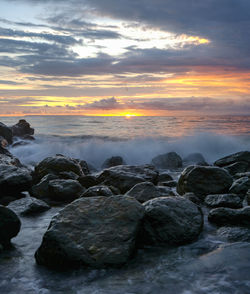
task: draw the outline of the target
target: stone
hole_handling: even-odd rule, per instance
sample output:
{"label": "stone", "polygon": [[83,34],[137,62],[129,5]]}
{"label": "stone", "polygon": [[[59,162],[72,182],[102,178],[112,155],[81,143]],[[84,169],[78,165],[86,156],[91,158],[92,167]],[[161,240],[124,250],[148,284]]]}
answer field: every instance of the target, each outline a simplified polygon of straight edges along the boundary
{"label": "stone", "polygon": [[22,165],[20,161],[15,157],[11,154],[9,153],[1,154],[0,152],[0,165],[10,165],[20,167],[22,167]]}
{"label": "stone", "polygon": [[26,135],[26,139],[29,138],[28,135],[34,135],[34,129],[30,127],[30,125],[26,120],[22,119],[18,121],[18,123],[12,126],[11,128],[13,135],[13,136],[20,137],[25,137]]}
{"label": "stone", "polygon": [[158,186],[172,187],[170,188],[172,188],[177,186],[177,182],[174,180],[170,181],[162,182],[158,182]]}
{"label": "stone", "polygon": [[175,196],[175,195],[172,190],[167,187],[161,186],[155,186],[153,183],[149,182],[144,182],[142,183],[136,184],[135,186],[128,191],[125,195],[128,196],[133,197],[141,203],[143,203],[151,199],[166,196]]}
{"label": "stone", "polygon": [[247,172],[249,168],[249,164],[246,162],[237,162],[233,163],[229,165],[224,167],[229,173],[233,176],[238,173],[242,173]]}
{"label": "stone", "polygon": [[244,178],[240,178],[233,182],[232,186],[230,188],[229,192],[231,193],[240,194],[244,197],[250,187],[250,178],[246,177],[242,177]]}
{"label": "stone", "polygon": [[87,189],[81,196],[82,197],[92,197],[103,196],[108,197],[113,196],[113,193],[109,187],[102,185],[98,185],[100,186],[94,186]]}
{"label": "stone", "polygon": [[201,153],[192,153],[190,154],[183,159],[183,164],[187,166],[188,165],[199,165],[206,166],[208,165],[206,161],[205,160],[205,159]]}
{"label": "stone", "polygon": [[144,209],[142,205],[134,199],[130,197],[120,196],[112,196],[110,197],[99,197],[81,198],[68,205],[55,216],[53,218],[46,233],[44,235],[42,243],[36,252],[35,257],[38,264],[53,268],[72,268],[82,266],[88,266],[96,268],[102,268],[110,266],[120,266],[128,261],[135,251],[138,233],[144,213]]}
{"label": "stone", "polygon": [[44,176],[38,184],[32,186],[31,191],[30,190],[31,195],[37,198],[41,199],[45,199],[49,197],[49,184],[51,180],[55,180],[59,177],[53,174],[46,174],[48,175]]}
{"label": "stone", "polygon": [[0,244],[1,244],[5,247],[10,245],[10,240],[18,234],[20,230],[21,224],[20,220],[16,214],[11,210],[10,209],[0,205]]}
{"label": "stone", "polygon": [[121,193],[125,193],[138,183],[149,181],[155,184],[157,181],[158,173],[154,167],[150,165],[135,166],[123,165],[122,166],[118,166],[107,169],[101,172],[97,178],[98,182],[108,186],[113,186],[119,189]]}
{"label": "stone", "polygon": [[248,205],[250,205],[250,189],[249,189],[246,194],[246,200]]}
{"label": "stone", "polygon": [[111,157],[105,160],[103,164],[102,163],[102,167],[103,169],[112,167],[120,165],[124,165],[126,164],[124,160],[121,156],[114,156],[112,157]]}
{"label": "stone", "polygon": [[250,228],[242,227],[222,227],[217,230],[217,234],[225,239],[230,242],[250,242]]}
{"label": "stone", "polygon": [[243,173],[238,173],[234,175],[234,178],[237,179],[241,178],[246,177],[250,178],[250,172],[245,172]]}
{"label": "stone", "polygon": [[156,166],[157,168],[166,169],[174,169],[182,167],[182,160],[180,156],[175,152],[170,152],[165,154],[159,155],[157,156],[152,159],[152,165]]}
{"label": "stone", "polygon": [[61,179],[65,179],[78,180],[79,176],[73,172],[69,171],[70,172],[65,171],[67,172],[60,172],[58,175],[59,178]]}
{"label": "stone", "polygon": [[160,197],[148,201],[144,203],[145,213],[143,224],[143,230],[140,238],[146,245],[180,245],[189,243],[197,239],[203,227],[203,215],[199,207],[190,201],[182,197]]}
{"label": "stone", "polygon": [[189,193],[185,193],[183,196],[184,198],[189,200],[197,205],[200,205],[201,204],[201,200],[192,192],[187,192]]}
{"label": "stone", "polygon": [[227,166],[234,163],[239,162],[247,162],[250,166],[250,151],[241,151],[243,152],[238,152],[222,158],[216,161],[215,161],[214,165],[221,167]]}
{"label": "stone", "polygon": [[81,167],[84,174],[85,175],[86,175],[90,174],[90,170],[89,165],[86,161],[82,160],[80,160],[79,163]]}
{"label": "stone", "polygon": [[229,189],[232,184],[233,180],[227,171],[221,168],[217,167],[194,166],[190,166],[185,168],[180,177],[178,181],[177,188],[177,192],[182,195],[188,192],[192,192],[198,197],[203,201],[206,195],[213,194],[219,194],[228,193]]}
{"label": "stone", "polygon": [[229,226],[227,225],[243,226],[250,227],[250,206],[247,206],[240,209],[224,208],[216,208],[211,210],[208,215],[208,219],[210,222],[215,224],[219,226]]}
{"label": "stone", "polygon": [[82,186],[88,189],[89,188],[93,186],[99,185],[98,184],[98,182],[96,177],[92,175],[85,175],[87,176],[82,176],[78,178],[78,180]]}
{"label": "stone", "polygon": [[48,204],[41,200],[39,200],[35,198],[30,197],[26,197],[12,202],[8,205],[8,208],[15,212],[17,214],[23,215],[24,216],[35,215],[41,213],[50,209],[50,207]]}
{"label": "stone", "polygon": [[171,181],[173,180],[172,176],[170,175],[166,172],[160,172],[158,176],[158,182],[162,182]]}
{"label": "stone", "polygon": [[13,137],[12,130],[4,124],[0,122],[0,136],[4,138],[8,143],[8,144],[12,144],[13,140]]}
{"label": "stone", "polygon": [[31,176],[30,171],[25,168],[20,168],[15,166],[2,164],[0,166],[0,194],[9,195],[11,196],[19,193],[23,191],[27,191],[30,189],[32,181],[32,177]]}
{"label": "stone", "polygon": [[215,208],[219,207],[238,208],[242,208],[242,199],[238,196],[235,194],[216,194],[214,195],[210,195],[206,196],[205,200],[205,204],[210,207]]}

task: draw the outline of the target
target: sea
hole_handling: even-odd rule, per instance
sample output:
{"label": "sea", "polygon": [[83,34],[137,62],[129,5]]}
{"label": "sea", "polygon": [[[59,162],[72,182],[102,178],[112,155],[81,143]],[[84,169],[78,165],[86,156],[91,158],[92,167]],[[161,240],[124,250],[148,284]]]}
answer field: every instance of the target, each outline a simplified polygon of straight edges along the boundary
{"label": "sea", "polygon": [[[34,217],[21,217],[22,227],[17,237],[12,239],[13,248],[0,253],[0,294],[7,294],[157,294],[250,294],[250,243],[229,241],[216,233],[218,229],[207,221],[207,210],[203,206],[204,220],[204,230],[197,241],[187,245],[172,248],[166,247],[149,247],[139,250],[136,256],[122,268],[93,270],[84,268],[77,270],[62,272],[50,270],[36,264],[34,254],[41,243],[43,235],[47,229],[52,217],[63,207],[58,206]],[[171,151],[175,151],[183,157],[194,152],[201,152],[208,163],[212,163],[217,159],[229,154],[244,150],[250,150],[250,116],[208,116],[154,117],[97,117],[75,116],[27,116],[23,117],[0,117],[0,121],[10,126],[17,123],[19,119],[26,119],[35,130],[35,140],[26,145],[11,147],[10,151],[20,159],[23,163],[31,166],[48,156],[54,155],[58,153],[85,160],[93,165],[98,169],[106,158],[117,155],[122,156],[128,164],[139,164],[150,163],[154,156]]]}

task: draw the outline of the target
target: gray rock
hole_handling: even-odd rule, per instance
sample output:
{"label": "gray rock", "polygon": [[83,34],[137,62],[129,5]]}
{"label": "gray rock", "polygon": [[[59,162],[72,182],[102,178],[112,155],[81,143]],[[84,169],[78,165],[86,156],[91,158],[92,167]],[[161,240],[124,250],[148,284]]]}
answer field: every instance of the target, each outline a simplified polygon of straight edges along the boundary
{"label": "gray rock", "polygon": [[28,135],[34,135],[34,129],[30,127],[30,125],[26,120],[22,119],[18,121],[18,123],[11,127],[11,128],[13,135],[13,136],[20,137],[24,137]]}
{"label": "gray rock", "polygon": [[180,156],[175,152],[170,152],[165,154],[159,155],[152,159],[152,164],[158,168],[165,169],[173,169],[182,167],[182,160]]}
{"label": "gray rock", "polygon": [[124,165],[122,166],[118,166],[107,169],[100,173],[97,179],[99,183],[109,186],[113,186],[119,189],[121,193],[125,193],[137,184],[143,182],[148,181],[156,183],[158,175],[158,173],[153,166],[149,165],[135,166]]}
{"label": "gray rock", "polygon": [[8,195],[14,195],[20,193],[20,192],[29,190],[31,186],[32,180],[32,178],[30,174],[30,171],[25,168],[21,168],[14,166],[1,164],[0,167],[0,188],[1,194]]}
{"label": "gray rock", "polygon": [[217,230],[217,234],[225,239],[230,242],[250,242],[250,228],[240,227],[222,227]]}
{"label": "gray rock", "polygon": [[96,177],[92,175],[85,175],[87,176],[82,176],[78,178],[78,180],[83,187],[87,188],[98,185],[98,182]]}
{"label": "gray rock", "polygon": [[227,193],[229,189],[232,184],[233,180],[227,171],[221,168],[215,167],[192,166],[188,166],[182,173],[179,179],[177,187],[177,192],[182,195],[188,192],[192,192],[198,197],[202,200],[204,200],[205,196],[211,194],[218,194]]}
{"label": "gray rock", "polygon": [[233,176],[238,173],[242,173],[247,172],[249,168],[249,164],[246,162],[236,162],[224,167],[229,173]]}
{"label": "gray rock", "polygon": [[0,136],[1,136],[5,139],[6,139],[9,144],[12,144],[13,140],[13,137],[12,130],[4,124],[0,122]]}
{"label": "gray rock", "polygon": [[230,225],[241,226],[245,226],[250,227],[250,206],[246,206],[246,207],[240,209],[222,208],[217,208],[213,209],[209,212],[208,219],[210,222],[214,223],[219,226],[226,226]]}
{"label": "gray rock", "polygon": [[155,186],[153,183],[149,182],[144,182],[136,185],[128,191],[125,195],[128,196],[133,197],[140,202],[143,203],[151,199],[166,196],[164,197],[171,196],[175,196],[175,195],[172,190],[167,187],[161,186]]}
{"label": "gray rock", "polygon": [[184,198],[189,200],[196,204],[196,205],[200,205],[201,204],[201,200],[192,192],[187,192],[189,193],[185,193],[183,196]]}
{"label": "gray rock", "polygon": [[219,207],[238,208],[242,208],[242,200],[238,195],[234,194],[216,194],[214,195],[210,195],[206,196],[205,200],[205,204],[210,207],[215,208]]}
{"label": "gray rock", "polygon": [[230,188],[229,192],[231,193],[240,194],[244,196],[250,188],[250,178],[246,177],[242,177],[244,178],[240,178],[234,182]]}
{"label": "gray rock", "polygon": [[158,182],[162,182],[171,181],[173,180],[172,176],[170,175],[166,172],[161,172],[158,176]]}
{"label": "gray rock", "polygon": [[158,182],[158,186],[172,187],[172,188],[177,186],[177,182],[174,180],[170,181],[162,182]]}
{"label": "gray rock", "polygon": [[109,197],[113,195],[113,194],[110,188],[106,186],[102,185],[98,185],[100,186],[94,186],[87,189],[81,196],[82,197],[93,197],[102,196]]}
{"label": "gray rock", "polygon": [[188,243],[194,241],[199,235],[203,226],[203,216],[199,207],[190,201],[182,197],[163,197],[157,198],[148,201],[143,204],[145,208],[145,215],[143,225],[143,233],[141,239],[147,244],[154,244],[158,245],[160,244],[179,245]]}
{"label": "gray rock", "polygon": [[12,202],[8,205],[8,208],[14,211],[15,213],[26,216],[31,215],[33,215],[41,213],[50,209],[50,207],[48,204],[41,200],[39,200],[35,198],[30,197],[26,197]]}
{"label": "gray rock", "polygon": [[250,204],[250,189],[249,189],[246,194],[246,200],[249,206]]}
{"label": "gray rock", "polygon": [[78,180],[79,176],[73,172],[69,171],[71,172],[60,172],[58,175],[59,178],[61,179],[65,179]]}
{"label": "gray rock", "polygon": [[0,205],[0,242],[4,247],[9,245],[10,244],[10,240],[18,234],[20,230],[21,224],[20,220],[16,214],[11,210],[10,209]]}
{"label": "gray rock", "polygon": [[206,161],[205,160],[205,159],[201,153],[192,153],[190,154],[183,159],[183,164],[186,165],[199,165],[206,166],[208,165]]}
{"label": "gray rock", "polygon": [[250,164],[250,152],[248,151],[242,151],[222,158],[216,161],[215,161],[214,165],[216,165],[222,167],[238,162],[248,162],[246,163]]}
{"label": "gray rock", "polygon": [[22,167],[22,165],[18,159],[11,154],[10,153],[2,154],[0,152],[0,164],[6,165],[10,165],[20,167]]}
{"label": "gray rock", "polygon": [[109,197],[99,197],[81,198],[68,205],[55,216],[53,218],[40,246],[35,255],[37,263],[54,268],[66,268],[82,266],[90,266],[96,268],[102,268],[108,266],[119,266],[127,262],[134,252],[136,248],[136,240],[141,221],[144,215],[144,209],[142,205],[134,199],[130,197],[118,196],[113,196]]}
{"label": "gray rock", "polygon": [[103,170],[104,168],[108,168],[121,165],[125,165],[126,164],[124,160],[121,156],[113,156],[113,157],[106,159],[102,165]]}
{"label": "gray rock", "polygon": [[48,175],[44,176],[38,184],[32,186],[31,191],[30,191],[32,195],[33,196],[40,199],[45,199],[49,197],[49,184],[51,180],[55,180],[59,177],[53,174],[46,174]]}
{"label": "gray rock", "polygon": [[79,163],[81,167],[84,174],[84,175],[88,175],[90,172],[89,164],[85,161],[84,160],[80,160]]}

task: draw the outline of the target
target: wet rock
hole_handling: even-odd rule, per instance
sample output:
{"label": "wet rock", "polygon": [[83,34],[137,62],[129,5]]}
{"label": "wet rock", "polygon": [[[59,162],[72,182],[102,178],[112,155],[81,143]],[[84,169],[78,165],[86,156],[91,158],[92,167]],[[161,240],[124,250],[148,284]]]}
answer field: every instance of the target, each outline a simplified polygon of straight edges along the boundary
{"label": "wet rock", "polygon": [[250,204],[250,189],[249,189],[246,194],[246,200],[249,206]]}
{"label": "wet rock", "polygon": [[186,199],[187,199],[192,202],[196,204],[196,205],[200,205],[201,204],[201,200],[192,192],[187,192],[189,193],[186,193],[182,196]]}
{"label": "wet rock", "polygon": [[30,190],[31,195],[37,198],[42,199],[46,199],[48,198],[50,193],[49,192],[49,184],[51,180],[55,180],[59,177],[53,174],[49,174],[45,176],[44,176],[38,184],[32,186],[31,191]]}
{"label": "wet rock", "polygon": [[243,173],[238,173],[234,175],[234,178],[238,179],[241,178],[246,177],[250,178],[250,172],[245,172]]}
{"label": "wet rock", "polygon": [[162,182],[171,181],[173,180],[172,176],[170,175],[166,172],[161,172],[158,176],[158,182]]}
{"label": "wet rock", "polygon": [[217,194],[213,195],[208,195],[205,199],[205,204],[210,207],[215,208],[219,207],[238,208],[242,208],[242,199],[238,196],[235,194]]}
{"label": "wet rock", "polygon": [[0,188],[1,194],[13,196],[12,195],[18,194],[23,191],[27,191],[30,189],[32,181],[32,177],[31,176],[30,171],[25,168],[20,168],[15,166],[2,164],[0,166]]}
{"label": "wet rock", "polygon": [[149,182],[144,182],[142,183],[136,184],[135,186],[128,191],[125,195],[128,196],[133,197],[141,203],[143,203],[151,199],[166,196],[175,196],[175,195],[172,190],[167,187],[159,186],[155,186],[153,183]]}
{"label": "wet rock", "polygon": [[86,175],[90,174],[90,170],[89,165],[86,161],[82,160],[80,160],[79,163],[81,167],[84,174],[85,175]]}
{"label": "wet rock", "polygon": [[230,242],[250,242],[250,228],[240,227],[222,227],[217,230],[217,234],[225,239]]}
{"label": "wet rock", "polygon": [[59,269],[83,266],[90,266],[96,268],[101,268],[109,266],[119,266],[127,262],[134,252],[136,248],[136,240],[141,221],[144,215],[144,209],[142,205],[134,199],[130,197],[118,196],[113,196],[109,197],[99,197],[81,198],[68,205],[55,216],[53,218],[40,246],[35,255],[37,263],[50,267]]}
{"label": "wet rock", "polygon": [[48,188],[49,194],[47,197],[52,200],[60,202],[70,202],[80,197],[80,195],[84,192],[84,188],[81,186],[79,182],[75,180],[70,180],[56,179],[54,180],[50,180],[48,184]]}
{"label": "wet rock", "polygon": [[34,129],[30,127],[30,125],[26,120],[22,119],[18,121],[18,123],[11,127],[11,128],[13,135],[14,136],[18,137],[22,137],[26,139],[31,138],[28,136],[34,135]]}
{"label": "wet rock", "polygon": [[97,179],[99,183],[109,186],[113,186],[119,189],[121,193],[125,193],[137,184],[143,182],[148,181],[156,183],[158,175],[158,173],[153,166],[149,165],[135,166],[124,165],[122,166],[118,166],[107,169],[100,173]]}
{"label": "wet rock", "polygon": [[172,187],[172,188],[177,186],[177,182],[173,180],[172,181],[160,182],[158,182],[158,186]]}
{"label": "wet rock", "polygon": [[6,206],[10,203],[18,199],[20,199],[25,197],[27,196],[23,193],[16,193],[13,195],[5,195],[1,193],[0,196],[0,204],[4,206]]}
{"label": "wet rock", "polygon": [[244,197],[250,187],[250,178],[246,177],[244,177],[235,181],[230,188],[229,192],[232,193],[243,195],[243,197]]}
{"label": "wet rock", "polygon": [[182,160],[180,156],[175,152],[170,152],[165,154],[159,155],[152,159],[152,164],[158,168],[165,169],[173,169],[177,168],[182,167]]}
{"label": "wet rock", "polygon": [[158,245],[162,244],[177,245],[185,244],[194,241],[199,235],[203,226],[203,216],[201,210],[192,202],[182,197],[162,197],[150,200],[144,203],[143,205],[145,209],[145,215],[143,225],[143,232],[141,238],[147,244],[153,244]]}
{"label": "wet rock", "polygon": [[60,179],[65,179],[78,180],[79,176],[73,172],[69,171],[71,172],[60,172],[58,175]]}
{"label": "wet rock", "polygon": [[82,176],[83,174],[82,168],[77,160],[61,155],[57,155],[55,156],[46,158],[42,161],[35,167],[34,176],[34,182],[37,183],[45,176],[48,174],[53,174],[58,175],[62,172],[73,172],[79,176]]}
{"label": "wet rock", "polygon": [[246,207],[240,209],[222,208],[217,208],[213,209],[209,212],[208,219],[211,223],[214,223],[219,226],[226,226],[230,225],[241,226],[245,226],[250,227],[250,206],[246,206]]}
{"label": "wet rock", "polygon": [[100,186],[94,186],[87,189],[81,196],[82,197],[93,197],[102,196],[109,197],[113,195],[113,193],[109,187],[102,185],[98,185]]}
{"label": "wet rock", "polygon": [[20,167],[22,167],[22,165],[19,160],[10,153],[9,152],[3,153],[2,154],[0,149],[0,164],[7,165],[15,166]]}
{"label": "wet rock", "polygon": [[[6,139],[1,136],[0,137],[0,148],[4,150],[4,149],[7,150],[5,148],[9,145]],[[1,149],[0,152],[1,154]]]}
{"label": "wet rock", "polygon": [[183,159],[183,164],[187,166],[188,165],[199,165],[206,166],[208,165],[206,161],[205,160],[205,159],[201,153],[192,153],[190,154]]}
{"label": "wet rock", "polygon": [[33,215],[41,213],[50,209],[50,207],[48,204],[41,200],[39,200],[35,198],[30,197],[26,197],[12,202],[8,205],[8,208],[12,210],[17,214],[19,214],[25,216]]}
{"label": "wet rock", "polygon": [[78,178],[78,180],[82,186],[88,189],[90,187],[98,185],[98,182],[96,177],[92,175],[85,175],[87,176],[82,176]]}
{"label": "wet rock", "polygon": [[249,165],[247,162],[236,162],[224,167],[229,173],[233,176],[238,173],[243,173],[248,171]]}
{"label": "wet rock", "polygon": [[0,122],[0,136],[4,138],[8,143],[8,144],[12,144],[13,140],[13,137],[12,130],[4,124]]}
{"label": "wet rock", "polygon": [[11,210],[10,209],[0,205],[0,244],[4,246],[4,247],[9,245],[10,244],[10,240],[18,234],[20,230],[21,224],[21,223],[17,215]]}
{"label": "wet rock", "polygon": [[218,194],[227,193],[233,181],[232,177],[230,176],[228,172],[221,168],[216,167],[188,166],[182,173],[179,179],[177,187],[177,191],[181,196],[187,192],[192,192],[198,197],[202,200],[204,200],[205,196],[211,194]]}
{"label": "wet rock", "polygon": [[248,151],[242,151],[222,158],[216,161],[215,161],[214,165],[221,167],[227,166],[234,163],[239,162],[247,162],[250,166],[250,152]]}
{"label": "wet rock", "polygon": [[103,164],[102,165],[103,170],[104,168],[108,168],[121,165],[125,165],[126,164],[124,160],[121,156],[115,156],[111,157],[105,160]]}

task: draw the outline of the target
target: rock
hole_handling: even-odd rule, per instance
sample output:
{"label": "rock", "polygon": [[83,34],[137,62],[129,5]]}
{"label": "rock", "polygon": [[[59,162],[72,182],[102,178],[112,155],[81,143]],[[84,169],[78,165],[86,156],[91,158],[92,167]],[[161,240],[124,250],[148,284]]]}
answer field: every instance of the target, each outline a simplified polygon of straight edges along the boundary
{"label": "rock", "polygon": [[216,194],[214,195],[210,195],[206,196],[205,200],[205,204],[210,207],[215,208],[219,207],[238,208],[242,208],[242,199],[238,196],[235,194]]}
{"label": "rock", "polygon": [[126,164],[122,157],[120,156],[115,156],[111,157],[105,160],[103,164],[102,165],[103,170],[104,168],[108,168],[120,165],[124,165]]}
{"label": "rock", "polygon": [[246,177],[243,177],[233,182],[232,186],[230,188],[229,192],[231,193],[240,194],[244,197],[250,187],[250,178]]}
{"label": "rock", "polygon": [[98,185],[98,182],[96,177],[92,175],[85,175],[87,176],[82,176],[78,178],[78,180],[82,186],[88,189],[90,187]]}
{"label": "rock", "polygon": [[12,202],[8,205],[8,208],[12,210],[17,214],[23,215],[24,216],[33,215],[41,213],[50,209],[50,207],[48,204],[41,200],[39,200],[35,198],[30,197],[26,197]]}
{"label": "rock", "polygon": [[244,151],[236,153],[235,153],[220,159],[216,161],[215,161],[214,165],[221,167],[227,166],[234,163],[239,162],[247,162],[250,166],[250,152],[248,151]]}
{"label": "rock", "polygon": [[181,196],[187,192],[192,192],[198,197],[202,200],[204,200],[205,196],[211,194],[218,194],[227,193],[233,181],[232,177],[230,176],[228,172],[221,168],[216,167],[190,166],[183,171],[178,181],[177,187],[177,191]]}
{"label": "rock", "polygon": [[162,182],[171,181],[173,180],[172,176],[170,175],[166,172],[161,172],[158,176],[158,182]]}
{"label": "rock", "polygon": [[152,159],[152,164],[158,168],[165,169],[173,169],[182,167],[182,160],[180,156],[175,152],[170,152],[165,154],[159,155]]}
{"label": "rock", "polygon": [[88,163],[86,161],[82,160],[80,160],[79,163],[81,167],[84,174],[84,175],[88,175],[90,173],[90,169]]}
{"label": "rock", "polygon": [[196,204],[196,205],[200,205],[201,204],[201,200],[192,192],[187,192],[189,193],[186,193],[182,196],[186,199],[187,199],[192,202]]}
{"label": "rock", "polygon": [[31,191],[30,190],[31,195],[37,198],[42,199],[47,199],[49,196],[49,184],[51,180],[55,180],[59,178],[56,175],[52,174],[46,174],[48,175],[44,176],[38,184],[32,186]]}
{"label": "rock", "polygon": [[62,172],[73,172],[79,176],[82,176],[83,174],[82,168],[77,160],[61,155],[57,155],[55,156],[46,158],[42,161],[35,167],[34,176],[34,182],[37,183],[45,176],[48,174],[53,174],[57,175],[61,173]]}
{"label": "rock", "polygon": [[148,181],[156,183],[158,175],[158,173],[153,166],[149,165],[135,166],[124,165],[122,166],[118,166],[107,169],[100,173],[100,174],[97,178],[98,182],[108,186],[113,186],[119,189],[121,193],[125,193],[137,184],[143,182]]}
{"label": "rock", "polygon": [[0,122],[0,136],[4,138],[8,143],[8,144],[12,144],[13,140],[13,137],[12,130],[4,124]]}
{"label": "rock", "polygon": [[250,188],[246,194],[246,200],[249,206],[250,204]]}
{"label": "rock", "polygon": [[54,268],[69,268],[81,266],[90,266],[96,268],[101,268],[109,266],[119,266],[127,262],[134,252],[136,248],[136,243],[137,235],[144,213],[144,207],[131,197],[117,196],[110,197],[99,197],[81,198],[68,205],[55,216],[53,218],[40,246],[35,255],[37,263]]}
{"label": "rock", "polygon": [[70,202],[80,197],[80,196],[84,191],[84,189],[79,182],[75,180],[70,180],[57,179],[53,180],[50,180],[48,184],[48,188],[49,194],[47,197],[52,200],[60,202]]}
{"label": "rock", "polygon": [[183,159],[183,164],[187,166],[188,165],[197,165],[206,166],[208,165],[203,156],[201,153],[192,153],[190,154]]}
{"label": "rock", "polygon": [[[8,145],[8,143],[6,139],[1,136],[0,137],[0,148],[2,149],[4,149],[7,150],[5,149]],[[0,152],[1,154],[1,150]]]}
{"label": "rock", "polygon": [[177,182],[174,180],[170,181],[162,182],[158,182],[158,186],[172,187],[176,187],[177,186]]}
{"label": "rock", "polygon": [[250,225],[250,206],[246,206],[246,207],[240,209],[222,208],[217,208],[213,209],[209,212],[208,219],[210,222],[214,223],[219,226],[226,226],[230,225],[241,226],[245,226],[249,227]]}
{"label": "rock", "polygon": [[58,175],[60,179],[65,179],[78,180],[79,176],[73,172],[69,171],[70,172],[60,172]]}
{"label": "rock", "polygon": [[13,166],[22,167],[22,165],[18,159],[11,154],[9,153],[1,154],[0,152],[0,165],[9,165]]}
{"label": "rock", "polygon": [[87,189],[81,196],[82,197],[95,197],[100,196],[109,197],[113,195],[113,194],[110,188],[106,186],[102,185],[98,185],[100,186],[94,186]]}
{"label": "rock", "polygon": [[217,234],[225,239],[230,242],[250,242],[250,230],[249,228],[241,227],[222,227],[217,230]]}
{"label": "rock", "polygon": [[243,173],[248,171],[249,165],[247,162],[236,162],[224,167],[224,169],[225,169],[233,176],[238,173]]}
{"label": "rock", "polygon": [[185,244],[194,241],[199,235],[203,226],[203,216],[199,207],[190,201],[182,197],[163,197],[150,200],[144,203],[143,205],[145,209],[145,215],[143,223],[143,232],[141,238],[147,245],[161,245],[159,244],[178,245]]}
{"label": "rock", "polygon": [[250,178],[250,172],[245,172],[243,173],[238,173],[234,175],[234,178],[238,179],[241,178],[246,177]]}
{"label": "rock", "polygon": [[149,182],[144,182],[142,183],[136,184],[135,186],[128,191],[125,195],[128,196],[133,197],[140,202],[143,203],[151,199],[166,196],[175,196],[175,195],[172,190],[166,187],[160,186],[155,186],[153,183]]}
{"label": "rock", "polygon": [[21,224],[21,223],[17,215],[11,210],[10,209],[0,205],[0,242],[4,247],[9,245],[10,244],[10,240],[18,234],[20,230]]}
{"label": "rock", "polygon": [[23,191],[27,191],[31,188],[32,178],[30,174],[30,171],[25,168],[20,168],[15,166],[2,164],[0,166],[0,188],[1,194],[8,195],[12,196],[13,195],[17,194]]}
{"label": "rock", "polygon": [[30,125],[26,120],[22,119],[18,121],[18,123],[11,127],[11,128],[13,135],[13,136],[20,137],[26,137],[26,139],[29,138],[29,135],[34,135],[34,129],[29,127],[31,126]]}

